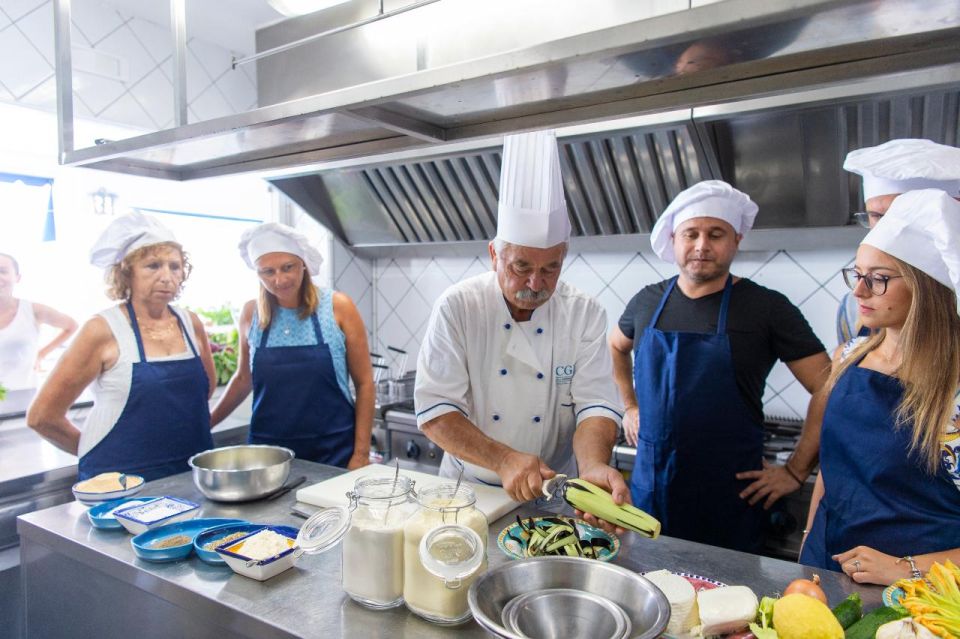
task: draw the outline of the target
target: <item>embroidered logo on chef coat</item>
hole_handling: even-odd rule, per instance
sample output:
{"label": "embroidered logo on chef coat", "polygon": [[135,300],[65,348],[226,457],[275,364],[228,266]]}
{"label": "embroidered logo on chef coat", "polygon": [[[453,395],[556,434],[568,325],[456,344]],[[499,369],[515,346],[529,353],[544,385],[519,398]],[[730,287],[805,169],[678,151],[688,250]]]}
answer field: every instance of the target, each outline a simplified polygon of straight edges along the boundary
{"label": "embroidered logo on chef coat", "polygon": [[565,385],[571,383],[575,373],[575,366],[571,364],[569,365],[562,365],[555,367],[555,381],[556,385]]}

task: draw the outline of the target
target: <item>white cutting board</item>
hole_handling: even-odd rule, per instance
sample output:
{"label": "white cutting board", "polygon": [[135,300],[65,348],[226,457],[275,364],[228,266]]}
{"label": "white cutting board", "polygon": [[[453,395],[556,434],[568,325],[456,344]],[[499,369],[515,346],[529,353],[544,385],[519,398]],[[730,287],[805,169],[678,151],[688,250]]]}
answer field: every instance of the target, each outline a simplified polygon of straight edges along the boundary
{"label": "white cutting board", "polygon": [[[321,507],[348,506],[346,493],[353,490],[356,479],[367,476],[394,477],[395,467],[379,464],[373,464],[337,476],[298,490],[296,494],[298,501]],[[520,505],[511,499],[503,489],[464,481],[463,483],[473,488],[477,496],[477,506],[491,523]],[[415,490],[432,487],[442,483],[449,483],[453,480],[419,472],[401,469],[400,474],[415,481]]]}

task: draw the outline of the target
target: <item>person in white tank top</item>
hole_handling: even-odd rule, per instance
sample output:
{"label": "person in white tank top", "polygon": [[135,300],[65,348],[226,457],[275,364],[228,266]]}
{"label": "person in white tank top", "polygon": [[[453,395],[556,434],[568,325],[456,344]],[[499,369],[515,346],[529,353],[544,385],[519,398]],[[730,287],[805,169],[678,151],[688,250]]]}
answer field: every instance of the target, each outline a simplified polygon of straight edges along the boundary
{"label": "person in white tank top", "polygon": [[[40,361],[74,334],[78,327],[77,322],[67,315],[51,307],[15,297],[14,288],[20,280],[19,264],[12,255],[0,252],[0,385],[9,390],[33,388],[37,385],[36,367]],[[41,348],[39,344],[40,328],[43,323],[59,329],[59,333]]]}
{"label": "person in white tank top", "polygon": [[[103,472],[116,471],[141,475],[148,481],[188,470],[187,460],[193,454],[212,448],[208,401],[217,383],[211,353],[203,326],[195,314],[172,306],[191,270],[186,254],[171,232],[150,216],[135,212],[118,218],[106,229],[91,251],[91,264],[104,268],[110,297],[121,303],[89,319],[39,392],[27,415],[27,425],[59,448],[79,456],[78,473],[81,480]],[[82,431],[67,418],[66,411],[88,384],[94,392],[94,404]]]}

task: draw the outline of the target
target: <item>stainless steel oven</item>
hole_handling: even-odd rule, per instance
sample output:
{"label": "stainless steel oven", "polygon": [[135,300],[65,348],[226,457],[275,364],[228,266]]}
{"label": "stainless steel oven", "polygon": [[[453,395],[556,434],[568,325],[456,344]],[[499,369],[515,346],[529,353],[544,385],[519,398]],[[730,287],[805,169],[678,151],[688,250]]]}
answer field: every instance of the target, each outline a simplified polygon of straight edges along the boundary
{"label": "stainless steel oven", "polygon": [[384,422],[388,440],[391,463],[393,459],[399,459],[402,466],[408,469],[434,474],[438,473],[443,454],[443,450],[429,439],[418,429],[412,400],[391,406],[384,412]]}

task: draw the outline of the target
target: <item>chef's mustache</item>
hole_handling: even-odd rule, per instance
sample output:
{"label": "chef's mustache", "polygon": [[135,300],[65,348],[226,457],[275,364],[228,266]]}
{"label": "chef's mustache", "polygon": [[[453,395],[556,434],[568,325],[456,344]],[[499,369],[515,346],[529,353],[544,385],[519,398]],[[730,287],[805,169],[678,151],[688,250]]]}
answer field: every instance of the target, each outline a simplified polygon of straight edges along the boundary
{"label": "chef's mustache", "polygon": [[547,290],[534,291],[530,289],[520,289],[515,294],[516,301],[525,302],[543,302],[550,298],[551,292]]}

